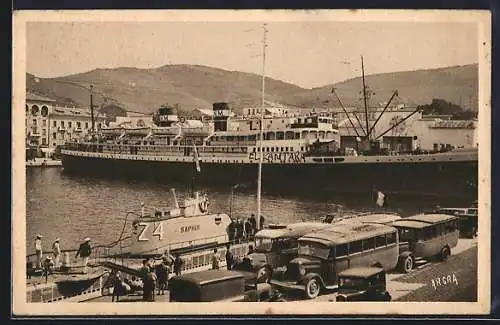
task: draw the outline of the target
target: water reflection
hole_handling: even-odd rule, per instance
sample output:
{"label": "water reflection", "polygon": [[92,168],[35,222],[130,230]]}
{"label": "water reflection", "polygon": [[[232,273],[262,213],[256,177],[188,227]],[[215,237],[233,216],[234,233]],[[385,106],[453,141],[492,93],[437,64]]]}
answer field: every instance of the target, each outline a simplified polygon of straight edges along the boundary
{"label": "water reflection", "polygon": [[[59,168],[27,169],[27,200],[26,210],[27,232],[27,248],[30,253],[34,244],[34,234],[39,233],[44,234],[44,250],[50,250],[51,241],[60,236],[62,248],[75,248],[82,239],[88,236],[96,243],[105,244],[117,239],[121,231],[125,213],[130,210],[139,211],[142,201],[147,207],[166,208],[173,205],[173,198],[170,189],[175,187],[179,198],[190,193],[190,184],[166,184],[133,180],[127,181],[66,175]],[[280,195],[263,190],[262,203],[262,213],[268,222],[289,222],[318,219],[325,214],[335,212],[337,204],[351,210],[369,209],[372,205],[371,192],[364,195],[346,195],[326,196],[319,190],[315,193],[310,193],[306,196]],[[464,206],[469,202],[459,202],[455,199],[443,199],[390,195],[389,205],[404,215],[409,215],[439,204],[443,206]],[[252,185],[235,189],[231,210],[232,216],[247,217],[256,210],[256,194]],[[231,188],[211,187],[204,187],[197,190],[207,192],[211,201],[210,210],[229,213],[231,198]]]}

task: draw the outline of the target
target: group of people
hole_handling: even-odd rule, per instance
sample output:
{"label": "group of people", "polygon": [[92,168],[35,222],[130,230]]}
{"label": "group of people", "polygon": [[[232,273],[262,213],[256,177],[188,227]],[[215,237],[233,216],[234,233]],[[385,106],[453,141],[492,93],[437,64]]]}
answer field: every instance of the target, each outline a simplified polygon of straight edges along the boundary
{"label": "group of people", "polygon": [[264,222],[264,217],[260,215],[260,223],[259,228],[257,222],[257,218],[253,213],[251,216],[245,219],[239,218],[234,219],[229,225],[228,228],[229,241],[236,243],[240,243],[246,240],[252,239],[255,234],[257,230],[263,228]]}
{"label": "group of people", "polygon": [[132,276],[131,280],[127,278],[123,278],[119,271],[114,274],[113,279],[113,290],[112,301],[119,301],[119,297],[125,294],[132,293],[138,290],[142,290],[142,301],[155,301],[156,294],[160,295],[164,295],[166,290],[168,290],[168,281],[171,271],[177,276],[181,275],[182,267],[184,263],[179,254],[175,254],[175,257],[167,252],[162,256],[161,261],[157,261],[150,259],[144,259],[142,262],[143,265],[140,270],[140,276],[139,278]]}
{"label": "group of people", "polygon": [[[37,270],[42,270],[42,276],[45,276],[47,282],[48,276],[49,275],[53,274],[54,270],[64,267],[69,267],[69,256],[61,263],[61,256],[62,252],[61,247],[61,242],[60,238],[56,238],[52,244],[52,252],[43,259],[43,245],[42,241],[43,235],[37,234],[34,241],[36,259],[35,263],[31,262],[27,262],[27,275],[30,279],[32,273]],[[83,260],[83,273],[87,273],[88,265],[92,249],[90,245],[90,238],[86,237],[80,245],[75,257],[76,260],[80,256]]]}
{"label": "group of people", "polygon": [[[227,244],[226,247],[225,257],[227,270],[232,270],[237,263],[240,262],[238,258],[235,258],[230,248],[231,248],[230,244]],[[219,263],[220,259],[217,248],[215,248],[213,252],[212,259],[212,269],[219,269]],[[253,245],[249,245],[249,249],[248,254],[252,254],[254,252]]]}

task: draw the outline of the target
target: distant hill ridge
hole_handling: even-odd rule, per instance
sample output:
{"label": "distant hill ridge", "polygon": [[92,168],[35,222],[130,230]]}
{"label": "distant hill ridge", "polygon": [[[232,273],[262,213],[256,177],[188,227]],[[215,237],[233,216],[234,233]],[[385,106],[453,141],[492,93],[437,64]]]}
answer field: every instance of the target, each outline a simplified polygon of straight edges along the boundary
{"label": "distant hill ridge", "polygon": [[[94,103],[100,107],[112,104],[128,110],[145,113],[152,113],[162,104],[178,104],[183,112],[189,112],[196,108],[210,108],[213,102],[227,101],[237,110],[245,106],[261,105],[261,75],[197,65],[167,65],[152,69],[142,69],[130,67],[107,69],[100,68],[88,72],[53,78],[40,78],[28,73],[26,88],[30,92],[72,105],[89,106],[89,91],[84,88],[93,83],[95,92]],[[377,106],[389,99],[393,91],[397,89],[400,95],[393,102],[403,102],[410,106],[429,104],[435,98],[440,98],[470,110],[477,110],[478,74],[478,64],[368,75],[365,79],[367,84],[374,93],[370,100],[369,106]],[[362,105],[362,90],[361,76],[341,82],[311,89],[306,89],[293,84],[271,78],[266,78],[266,100],[294,107],[339,107],[338,103],[331,94],[331,88],[335,87],[344,104],[348,106]]]}

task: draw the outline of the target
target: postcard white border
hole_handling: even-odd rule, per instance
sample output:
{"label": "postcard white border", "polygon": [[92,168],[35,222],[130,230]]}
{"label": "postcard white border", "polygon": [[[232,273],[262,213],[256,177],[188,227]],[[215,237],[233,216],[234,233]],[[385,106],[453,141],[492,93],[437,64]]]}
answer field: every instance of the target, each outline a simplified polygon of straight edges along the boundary
{"label": "postcard white border", "polygon": [[[480,10],[292,10],[125,10],[63,11],[18,11],[13,14],[13,95],[12,134],[13,141],[12,160],[12,187],[13,191],[12,210],[12,311],[15,316],[61,315],[239,315],[279,314],[284,315],[333,315],[337,314],[412,315],[488,314],[490,310],[490,285],[491,263],[490,257],[491,219],[491,146],[491,15],[489,11]],[[26,195],[24,114],[26,75],[26,23],[31,21],[137,21],[252,21],[256,22],[297,21],[350,21],[383,22],[387,21],[442,22],[467,22],[476,23],[478,28],[479,92],[479,194],[478,199],[480,220],[479,225],[478,252],[478,302],[423,302],[360,303],[338,304],[330,302],[242,303],[140,303],[126,304],[102,303],[26,303],[25,259],[26,253]]]}

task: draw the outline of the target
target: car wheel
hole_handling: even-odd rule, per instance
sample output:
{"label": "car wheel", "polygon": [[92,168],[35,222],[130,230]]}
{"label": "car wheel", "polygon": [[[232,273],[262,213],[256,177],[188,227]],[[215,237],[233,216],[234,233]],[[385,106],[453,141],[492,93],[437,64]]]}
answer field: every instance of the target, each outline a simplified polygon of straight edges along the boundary
{"label": "car wheel", "polygon": [[316,277],[309,279],[307,283],[305,285],[305,292],[306,296],[308,299],[312,299],[316,298],[319,294],[321,289],[321,285],[320,280]]}
{"label": "car wheel", "polygon": [[446,261],[450,255],[450,249],[448,247],[444,247],[441,252],[440,255],[440,260],[442,261]]}
{"label": "car wheel", "polygon": [[408,273],[413,269],[414,265],[414,261],[412,256],[410,255],[403,259],[402,266],[402,270],[404,273]]}

